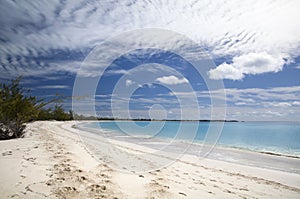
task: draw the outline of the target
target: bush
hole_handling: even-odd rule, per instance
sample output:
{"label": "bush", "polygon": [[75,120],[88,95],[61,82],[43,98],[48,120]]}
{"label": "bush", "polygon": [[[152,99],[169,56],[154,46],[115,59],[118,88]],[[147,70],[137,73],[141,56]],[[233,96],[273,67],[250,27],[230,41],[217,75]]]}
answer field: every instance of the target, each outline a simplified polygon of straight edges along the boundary
{"label": "bush", "polygon": [[[37,117],[41,108],[47,104],[42,101],[37,100],[36,97],[25,95],[25,92],[19,85],[21,79],[20,77],[12,81],[9,85],[1,83],[0,86],[0,139],[9,139],[23,137],[24,135],[25,123],[31,121]],[[31,91],[26,91],[28,93]]]}
{"label": "bush", "polygon": [[54,109],[50,108],[46,109],[42,109],[39,113],[37,120],[54,120],[61,121],[72,120],[73,118],[73,114],[71,110],[69,113],[67,113],[65,112],[62,106],[63,105],[55,104]]}
{"label": "bush", "polygon": [[44,109],[40,110],[39,114],[38,115],[37,120],[51,120],[55,119],[53,117],[52,108],[46,108],[48,109]]}

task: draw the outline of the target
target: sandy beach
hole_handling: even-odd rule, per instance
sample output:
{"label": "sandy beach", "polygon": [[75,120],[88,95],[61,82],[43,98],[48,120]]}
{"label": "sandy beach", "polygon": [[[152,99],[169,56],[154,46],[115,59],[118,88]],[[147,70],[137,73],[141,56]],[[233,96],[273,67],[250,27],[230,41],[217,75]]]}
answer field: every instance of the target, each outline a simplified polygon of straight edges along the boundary
{"label": "sandy beach", "polygon": [[[300,174],[292,173],[237,164],[210,159],[203,159],[190,155],[184,155],[178,160],[171,160],[167,155],[161,154],[142,155],[149,153],[152,149],[132,143],[115,140],[107,140],[72,127],[75,122],[61,122],[50,121],[30,123],[27,127],[26,137],[21,139],[0,141],[0,175],[1,181],[0,192],[1,198],[300,198]],[[98,148],[93,149],[83,143],[90,143]],[[160,164],[165,162],[170,162],[166,167]],[[83,142],[83,137],[78,135],[88,135]]]}

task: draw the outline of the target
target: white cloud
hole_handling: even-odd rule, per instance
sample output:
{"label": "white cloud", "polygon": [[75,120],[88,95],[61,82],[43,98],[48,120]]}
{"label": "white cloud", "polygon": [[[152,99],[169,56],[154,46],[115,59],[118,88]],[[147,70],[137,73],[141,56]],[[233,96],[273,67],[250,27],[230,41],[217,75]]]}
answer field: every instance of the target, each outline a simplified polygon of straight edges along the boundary
{"label": "white cloud", "polygon": [[127,87],[133,85],[134,83],[135,82],[129,79],[127,79],[126,82],[125,82]]}
{"label": "white cloud", "polygon": [[241,79],[247,74],[259,74],[267,72],[276,72],[281,71],[285,62],[281,56],[277,56],[271,55],[265,52],[261,52],[263,53],[250,53],[239,56],[234,57],[231,64],[224,63],[220,65],[216,68],[209,71],[209,74],[210,78],[215,79],[228,79],[237,80]]}
{"label": "white cloud", "polygon": [[8,76],[12,77],[23,76],[23,77],[30,76],[49,76],[49,74],[51,74],[59,72],[64,72],[66,71],[72,73],[76,73],[80,67],[81,62],[77,61],[54,61],[50,63],[49,62],[48,66],[44,67],[39,64],[35,62],[31,62],[31,63],[26,65],[30,65],[30,67],[26,67],[25,63],[24,65],[19,64],[20,67],[15,67],[1,68],[0,66],[0,78],[7,78]]}
{"label": "white cloud", "polygon": [[293,105],[289,102],[268,102],[267,104],[271,106],[280,107],[289,107]]}
{"label": "white cloud", "polygon": [[[151,27],[161,28],[179,32],[208,48],[210,53],[217,57],[230,55],[233,59],[233,64],[221,65],[212,72],[212,78],[218,79],[222,78],[241,79],[247,74],[258,74],[266,72],[275,72],[281,70],[283,63],[281,58],[287,58],[290,62],[299,55],[300,21],[295,19],[300,18],[299,8],[300,2],[296,0],[284,1],[258,1],[254,0],[244,1],[233,0],[224,2],[208,0],[196,1],[192,0],[158,1],[137,1],[133,3],[129,0],[111,2],[107,1],[61,1],[55,0],[51,1],[15,2],[5,0],[0,2],[0,21],[1,25],[0,36],[1,40],[0,55],[0,60],[2,64],[8,61],[8,57],[22,57],[46,55],[57,49],[69,51],[91,48],[110,37],[128,30]],[[260,55],[254,56],[258,52],[265,52],[270,57],[265,57],[263,63],[252,62],[246,59],[252,52],[256,61]],[[25,64],[31,62],[24,59]],[[7,67],[15,68],[7,63]]]}
{"label": "white cloud", "polygon": [[66,85],[45,85],[43,86],[39,86],[36,88],[45,89],[66,89],[70,87]]}
{"label": "white cloud", "polygon": [[175,76],[171,75],[172,76],[165,76],[157,78],[156,81],[157,81],[164,84],[170,85],[174,85],[188,83],[188,80],[186,78],[182,77],[181,79]]}
{"label": "white cloud", "polygon": [[263,115],[267,114],[265,115],[278,116],[282,116],[287,115],[285,113],[281,113],[273,111],[269,111],[271,110],[267,111],[263,114]]}
{"label": "white cloud", "polygon": [[107,75],[111,75],[122,74],[120,75],[124,74],[128,74],[128,71],[127,71],[123,69],[118,69],[120,70],[110,70],[104,74]]}
{"label": "white cloud", "polygon": [[243,102],[236,102],[235,105],[239,106],[243,106],[248,104],[244,102]]}
{"label": "white cloud", "polygon": [[300,106],[300,101],[296,101],[292,102],[292,104],[296,106]]}
{"label": "white cloud", "polygon": [[[263,88],[250,88],[242,89],[230,88],[224,89],[224,91],[220,90],[202,91],[197,91],[196,93],[199,99],[207,99],[214,98],[218,99],[222,97],[222,93],[225,92],[226,94],[226,102],[229,104],[233,104],[239,106],[249,106],[257,108],[257,107],[274,108],[279,108],[294,107],[300,105],[300,101],[298,101],[300,94],[300,86],[293,86],[291,87],[285,87]],[[184,97],[188,100],[190,96],[195,93],[187,92],[176,92],[174,93],[170,93],[171,95],[176,96]]]}
{"label": "white cloud", "polygon": [[[266,89],[260,88],[252,88],[242,89],[228,88],[224,90],[227,94],[227,101],[233,101],[231,102],[241,101],[243,102],[255,104],[267,102],[268,104],[265,105],[272,105],[269,103],[273,102],[277,104],[284,105],[289,105],[284,103],[290,103],[296,101],[299,99],[300,91],[300,86],[292,86],[290,87],[284,87],[264,88]],[[217,94],[221,92],[222,91],[214,90],[216,91],[211,91],[211,93],[215,93]],[[202,93],[203,96],[207,93]]]}
{"label": "white cloud", "polygon": [[[226,119],[234,119],[250,121],[274,120],[275,121],[300,121],[300,103],[299,99],[300,91],[300,86],[295,86],[293,87],[278,87],[262,89],[263,88],[233,89],[224,89],[228,96],[227,97],[227,114]],[[143,117],[148,117],[148,112],[147,108],[151,107],[154,104],[159,104],[163,106],[168,113],[168,118],[176,118],[180,119],[182,109],[189,112],[191,118],[184,118],[187,119],[209,119],[211,112],[208,100],[202,100],[202,97],[208,98],[212,96],[214,97],[222,91],[218,90],[214,90],[209,92],[205,91],[199,91],[195,94],[200,98],[199,103],[201,115],[197,115],[195,109],[191,108],[192,92],[175,92],[170,96],[169,94],[153,96],[152,99],[145,95],[139,95],[132,98],[115,98],[121,103],[128,102],[144,104],[131,111],[134,117],[138,117],[139,113],[143,115]],[[101,96],[99,102],[106,104],[108,107],[110,104],[110,98],[106,96]],[[177,97],[184,98],[179,108]],[[120,106],[118,112],[126,111],[123,106]],[[223,107],[217,106],[216,109],[221,111]]]}
{"label": "white cloud", "polygon": [[243,78],[244,76],[244,74],[238,69],[232,65],[230,64],[223,63],[216,68],[209,71],[208,74],[211,79],[227,79],[238,80]]}

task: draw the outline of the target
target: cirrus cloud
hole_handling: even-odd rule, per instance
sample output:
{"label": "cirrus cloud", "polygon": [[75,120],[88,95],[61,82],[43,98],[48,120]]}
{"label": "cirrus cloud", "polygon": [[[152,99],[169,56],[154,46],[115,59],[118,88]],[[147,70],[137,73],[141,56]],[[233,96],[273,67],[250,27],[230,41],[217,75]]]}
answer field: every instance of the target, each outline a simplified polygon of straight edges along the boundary
{"label": "cirrus cloud", "polygon": [[[85,50],[92,48],[111,36],[134,29],[154,27],[175,31],[187,36],[203,46],[215,57],[230,56],[233,60],[228,60],[211,71],[211,78],[216,79],[241,79],[248,74],[259,74],[267,72],[277,72],[282,69],[284,63],[283,58],[292,62],[300,53],[300,21],[295,19],[300,18],[299,8],[300,2],[296,0],[282,1],[261,1],[251,0],[241,2],[237,0],[222,2],[207,0],[199,1],[189,0],[183,1],[179,0],[170,2],[166,1],[133,1],[129,0],[108,2],[104,1],[85,1],[81,0],[75,1],[26,1],[18,2],[3,0],[0,4],[0,22],[1,26],[0,35],[0,59],[1,65],[0,72],[18,71],[14,68],[23,68],[28,69],[29,65],[42,70],[47,67],[53,67],[51,58],[57,55],[57,51],[66,51],[71,54],[75,51],[80,51],[85,55]],[[268,59],[268,63],[256,65],[246,59],[254,55],[254,59],[259,59],[262,55],[256,52],[266,52],[264,59]],[[35,61],[45,58],[46,64]],[[70,67],[64,69],[69,72]]]}

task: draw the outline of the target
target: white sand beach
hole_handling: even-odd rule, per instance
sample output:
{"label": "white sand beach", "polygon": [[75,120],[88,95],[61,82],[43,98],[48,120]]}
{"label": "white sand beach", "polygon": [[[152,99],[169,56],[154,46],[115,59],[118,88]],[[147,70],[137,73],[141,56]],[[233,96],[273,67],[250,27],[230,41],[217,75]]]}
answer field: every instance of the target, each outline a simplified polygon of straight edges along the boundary
{"label": "white sand beach", "polygon": [[[97,154],[83,143],[81,138],[78,134],[89,134],[73,127],[74,121],[66,122],[44,121],[46,122],[36,122],[28,124],[25,138],[13,140],[0,141],[0,175],[1,181],[0,192],[1,198],[131,198],[254,198],[300,198],[300,174],[242,165],[209,159],[200,159],[196,156],[186,155],[162,168],[160,164],[156,165],[156,161],[162,162],[166,159],[171,160],[163,155],[152,154],[151,157],[140,155],[153,150],[131,143],[113,140],[106,142],[97,139],[91,135],[85,141],[97,142]],[[152,171],[139,172],[141,166]],[[109,143],[114,145],[113,151],[108,147]]]}

